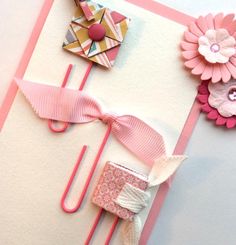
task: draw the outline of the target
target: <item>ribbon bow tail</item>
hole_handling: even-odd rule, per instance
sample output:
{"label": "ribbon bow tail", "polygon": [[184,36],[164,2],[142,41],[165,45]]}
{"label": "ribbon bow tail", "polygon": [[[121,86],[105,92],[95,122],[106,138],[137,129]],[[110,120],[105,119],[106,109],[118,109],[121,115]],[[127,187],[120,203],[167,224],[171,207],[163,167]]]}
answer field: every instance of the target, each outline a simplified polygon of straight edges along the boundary
{"label": "ribbon bow tail", "polygon": [[169,177],[173,175],[178,168],[187,157],[183,155],[174,155],[169,157],[164,155],[157,159],[156,159],[154,164],[148,177],[149,185],[149,187],[157,186],[166,181]]}
{"label": "ribbon bow tail", "polygon": [[142,227],[142,223],[140,217],[137,215],[135,215],[133,221],[128,221],[128,220],[123,222],[121,228],[122,233],[122,237],[123,245],[138,245],[139,243],[139,239],[141,235]]}
{"label": "ribbon bow tail", "polygon": [[36,113],[40,118],[45,119],[49,119],[72,123],[85,123],[93,121],[100,117],[102,112],[99,104],[92,98],[84,93],[80,91],[71,89],[58,87],[44,84],[35,83],[15,78],[15,81],[21,91],[29,102]]}
{"label": "ribbon bow tail", "polygon": [[144,208],[147,206],[150,199],[150,195],[149,188],[159,185],[167,180],[170,176],[174,174],[174,173],[180,165],[186,158],[186,156],[178,155],[171,156],[169,157],[164,155],[156,159],[148,177],[149,187],[146,191],[141,190],[127,183],[123,186],[122,190],[115,201],[118,205],[131,211],[135,214],[132,220],[128,220],[123,222],[122,227],[122,233],[123,245],[138,245],[142,230],[142,223],[139,214],[142,210]]}
{"label": "ribbon bow tail", "polygon": [[131,211],[135,214],[132,220],[127,220],[122,223],[122,237],[123,245],[138,245],[142,229],[142,223],[138,213],[140,213],[142,209],[146,207],[150,199],[151,194],[147,191],[144,191],[131,185],[127,183],[123,186],[123,187],[122,191],[120,193],[115,202],[120,206],[127,209]]}
{"label": "ribbon bow tail", "polygon": [[143,121],[138,118],[134,116],[128,115],[118,116],[114,121],[112,125],[112,131],[117,140],[121,143],[135,155],[140,159],[150,166],[154,164],[154,160],[165,154],[165,147],[164,140],[161,134],[160,134],[155,130]]}

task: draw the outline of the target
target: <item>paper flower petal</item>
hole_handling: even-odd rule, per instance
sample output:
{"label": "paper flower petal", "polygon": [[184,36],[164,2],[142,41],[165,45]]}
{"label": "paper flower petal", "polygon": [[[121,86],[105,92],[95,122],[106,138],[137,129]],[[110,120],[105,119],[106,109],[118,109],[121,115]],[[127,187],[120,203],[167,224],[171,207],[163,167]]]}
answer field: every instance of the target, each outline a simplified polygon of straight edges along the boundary
{"label": "paper flower petal", "polygon": [[202,111],[207,114],[207,119],[215,121],[217,126],[224,126],[227,128],[232,128],[236,127],[236,80],[231,80],[227,83],[219,82],[214,84],[209,82],[204,82],[199,86],[197,99],[201,105]]}

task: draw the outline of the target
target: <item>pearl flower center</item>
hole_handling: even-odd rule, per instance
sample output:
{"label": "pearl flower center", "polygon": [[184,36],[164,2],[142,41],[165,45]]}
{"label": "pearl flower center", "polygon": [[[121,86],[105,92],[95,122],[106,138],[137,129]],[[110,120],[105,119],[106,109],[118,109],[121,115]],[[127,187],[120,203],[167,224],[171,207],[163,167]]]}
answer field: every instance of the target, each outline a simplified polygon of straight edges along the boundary
{"label": "pearl flower center", "polygon": [[214,43],[210,46],[210,50],[214,53],[216,53],[220,51],[220,45],[216,43]]}
{"label": "pearl flower center", "polygon": [[236,86],[235,88],[231,88],[228,93],[228,97],[230,101],[236,101]]}

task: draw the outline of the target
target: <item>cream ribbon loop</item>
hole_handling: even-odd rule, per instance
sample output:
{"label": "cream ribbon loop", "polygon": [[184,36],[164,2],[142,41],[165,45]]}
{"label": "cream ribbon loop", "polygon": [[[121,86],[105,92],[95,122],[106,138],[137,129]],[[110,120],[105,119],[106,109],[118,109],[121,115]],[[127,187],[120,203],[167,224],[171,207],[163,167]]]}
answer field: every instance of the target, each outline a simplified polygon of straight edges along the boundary
{"label": "cream ribbon loop", "polygon": [[125,184],[115,202],[122,207],[132,211],[135,215],[132,221],[124,221],[122,225],[122,229],[123,243],[125,245],[138,245],[138,244],[142,229],[142,223],[139,214],[148,204],[151,197],[150,192],[149,193],[150,188],[155,187],[166,181],[170,176],[174,174],[174,173],[180,165],[186,158],[186,156],[178,155],[168,157],[164,155],[156,160],[149,174],[148,178],[149,186],[147,190],[143,191],[135,187],[130,184]]}

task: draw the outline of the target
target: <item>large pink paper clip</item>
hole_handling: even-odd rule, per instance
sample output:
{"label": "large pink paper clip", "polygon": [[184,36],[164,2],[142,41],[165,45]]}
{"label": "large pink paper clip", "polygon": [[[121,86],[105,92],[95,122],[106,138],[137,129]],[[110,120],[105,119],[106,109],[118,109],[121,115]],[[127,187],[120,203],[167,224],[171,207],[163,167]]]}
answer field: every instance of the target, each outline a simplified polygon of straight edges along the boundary
{"label": "large pink paper clip", "polygon": [[[66,202],[67,198],[79,168],[82,160],[87,149],[87,146],[83,146],[73,170],[65,189],[61,198],[61,207],[65,213],[73,213],[77,211],[80,207],[84,199],[91,180],[96,168],[100,158],[110,134],[111,129],[110,125],[105,134],[101,144],[96,155],[91,169],[89,173],[81,194],[79,197],[78,201],[75,206],[76,207],[70,208],[67,207]],[[60,133],[65,132],[68,128],[70,124],[70,123],[66,122],[62,122],[62,126],[63,127],[59,128],[55,126],[59,122],[52,120],[48,120],[48,125],[51,131],[55,133]],[[84,87],[88,77],[91,71],[93,64],[94,63],[90,62],[83,79],[80,85],[79,90],[82,91]],[[63,89],[67,85],[73,66],[71,63],[68,67],[68,68],[61,86]]]}
{"label": "large pink paper clip", "polygon": [[[83,146],[73,170],[65,189],[61,198],[61,208],[67,213],[73,213],[77,211],[80,207],[84,199],[91,180],[101,156],[102,153],[110,134],[111,129],[110,125],[105,134],[101,144],[95,157],[91,170],[85,183],[84,187],[76,205],[72,208],[68,208],[66,205],[66,201],[71,188],[77,173],[82,160],[87,149],[87,146]],[[61,133],[66,131],[70,124],[67,122],[62,122],[63,124],[61,128],[59,128],[55,127],[56,121],[52,120],[48,120],[48,125],[51,131],[55,132],[56,133]],[[94,63],[90,62],[83,79],[80,85],[79,90],[82,91],[92,68],[93,64]],[[64,88],[68,82],[73,67],[74,66],[70,64],[68,68],[63,81],[61,87]]]}
{"label": "large pink paper clip", "polygon": [[[48,126],[51,131],[55,133],[61,133],[65,132],[68,128],[70,124],[71,123],[65,122],[60,122],[61,126],[62,125],[61,127],[55,125],[58,124],[59,124],[59,122],[58,122],[54,120],[49,119],[48,122]],[[82,91],[84,87],[88,77],[92,68],[93,64],[94,63],[90,62],[83,79],[80,85],[79,90]],[[65,76],[61,85],[62,88],[66,87],[67,84],[71,74],[73,66],[74,65],[70,64],[67,69]]]}

